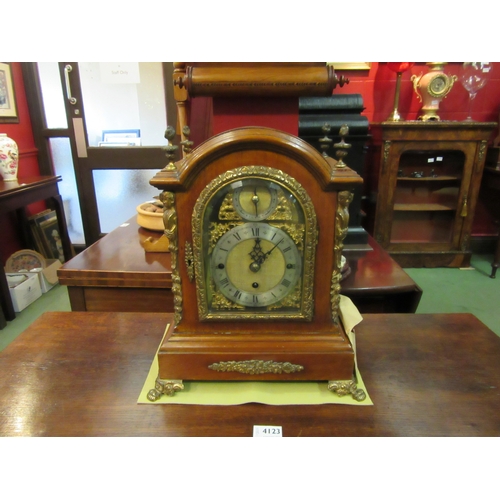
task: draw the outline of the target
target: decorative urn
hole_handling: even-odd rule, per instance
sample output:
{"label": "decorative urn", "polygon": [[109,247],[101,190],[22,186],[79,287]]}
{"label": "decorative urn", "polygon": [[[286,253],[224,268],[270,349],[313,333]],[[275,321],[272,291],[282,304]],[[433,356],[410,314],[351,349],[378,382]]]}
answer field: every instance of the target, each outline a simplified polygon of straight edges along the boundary
{"label": "decorative urn", "polygon": [[15,141],[10,138],[4,133],[0,133],[0,172],[4,181],[17,181],[18,161],[18,147]]}

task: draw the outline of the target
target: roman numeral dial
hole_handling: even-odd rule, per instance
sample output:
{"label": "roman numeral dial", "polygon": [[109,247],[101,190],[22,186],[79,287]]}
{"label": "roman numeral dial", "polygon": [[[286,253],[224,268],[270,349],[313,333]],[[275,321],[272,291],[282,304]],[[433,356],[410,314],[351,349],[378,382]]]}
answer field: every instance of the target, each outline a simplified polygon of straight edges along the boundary
{"label": "roman numeral dial", "polygon": [[240,305],[251,307],[264,307],[277,303],[294,291],[302,271],[302,260],[300,252],[291,237],[284,231],[267,223],[247,222],[230,230],[219,239],[212,252],[211,261],[212,275],[216,288],[228,299]]}

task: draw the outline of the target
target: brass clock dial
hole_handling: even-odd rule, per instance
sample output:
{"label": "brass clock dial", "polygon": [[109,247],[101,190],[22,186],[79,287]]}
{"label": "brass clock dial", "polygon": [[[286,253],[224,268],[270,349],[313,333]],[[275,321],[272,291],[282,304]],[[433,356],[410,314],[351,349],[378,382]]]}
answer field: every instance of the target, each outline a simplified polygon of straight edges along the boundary
{"label": "brass clock dial", "polygon": [[445,92],[447,92],[449,83],[446,75],[439,75],[434,78],[431,81],[428,88],[430,93],[436,95],[434,96],[439,96]]}
{"label": "brass clock dial", "polygon": [[199,309],[199,316],[205,320],[236,319],[254,320],[287,318],[308,319],[312,318],[313,304],[314,261],[317,238],[316,217],[312,203],[304,189],[292,178],[280,171],[267,167],[254,166],[237,168],[222,175],[212,181],[201,194],[193,212],[194,242],[194,257]]}
{"label": "brass clock dial", "polygon": [[271,305],[281,300],[293,291],[300,277],[302,266],[300,253],[292,239],[285,231],[265,223],[252,222],[237,226],[229,231],[218,241],[212,254],[212,274],[216,286],[226,298],[240,305],[251,307],[263,307]]}
{"label": "brass clock dial", "polygon": [[254,221],[263,220],[269,217],[274,211],[278,204],[278,194],[277,189],[270,184],[260,181],[254,183],[248,182],[243,186],[235,189],[233,195],[233,201],[234,207],[238,214],[245,220]]}

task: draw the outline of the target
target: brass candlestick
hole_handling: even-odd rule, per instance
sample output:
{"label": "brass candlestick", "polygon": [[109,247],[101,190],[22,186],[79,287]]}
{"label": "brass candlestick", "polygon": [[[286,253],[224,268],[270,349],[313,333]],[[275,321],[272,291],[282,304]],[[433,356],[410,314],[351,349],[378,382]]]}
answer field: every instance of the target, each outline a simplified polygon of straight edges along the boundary
{"label": "brass candlestick", "polygon": [[394,105],[392,113],[391,113],[387,119],[387,121],[394,122],[402,120],[398,110],[398,109],[400,93],[400,89],[402,76],[403,72],[397,72],[396,83],[395,95],[394,100]]}

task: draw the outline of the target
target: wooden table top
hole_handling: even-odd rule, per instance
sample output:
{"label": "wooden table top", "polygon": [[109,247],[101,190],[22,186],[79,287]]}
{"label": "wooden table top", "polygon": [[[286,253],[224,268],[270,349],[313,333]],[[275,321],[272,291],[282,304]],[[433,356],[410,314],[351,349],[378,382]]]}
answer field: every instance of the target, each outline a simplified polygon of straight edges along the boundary
{"label": "wooden table top", "polygon": [[256,404],[224,406],[172,405],[167,404],[139,405],[137,400],[165,326],[172,318],[171,314],[131,313],[51,312],[44,314],[0,354],[0,436],[251,436],[254,425],[282,426],[284,437],[299,436],[499,436],[500,431],[500,339],[471,314],[380,314],[366,315],[357,329],[358,364],[374,406],[331,405],[291,406],[271,406]]}
{"label": "wooden table top", "polygon": [[58,271],[59,282],[63,285],[74,286],[136,287],[159,288],[172,288],[170,253],[161,253],[145,252],[141,244],[147,237],[159,238],[162,234],[144,229],[137,224],[135,216],[125,223],[106,235],[95,243],[63,265]]}

